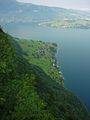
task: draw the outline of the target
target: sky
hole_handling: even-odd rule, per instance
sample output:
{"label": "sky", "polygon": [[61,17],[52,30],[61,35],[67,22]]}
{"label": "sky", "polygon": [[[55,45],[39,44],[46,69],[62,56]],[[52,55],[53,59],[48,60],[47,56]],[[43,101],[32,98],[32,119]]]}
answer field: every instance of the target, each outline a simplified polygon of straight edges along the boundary
{"label": "sky", "polygon": [[90,9],[90,0],[17,0],[18,2],[31,3],[40,5],[53,6],[58,7],[62,7],[70,9],[77,9],[86,10]]}

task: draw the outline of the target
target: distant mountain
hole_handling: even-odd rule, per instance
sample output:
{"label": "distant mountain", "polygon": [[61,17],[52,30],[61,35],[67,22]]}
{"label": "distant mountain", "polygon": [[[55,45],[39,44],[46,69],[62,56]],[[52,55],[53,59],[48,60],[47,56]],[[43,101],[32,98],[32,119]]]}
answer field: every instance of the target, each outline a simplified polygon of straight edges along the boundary
{"label": "distant mountain", "polygon": [[12,3],[16,3],[16,0],[0,0],[0,5],[2,3],[3,4]]}
{"label": "distant mountain", "polygon": [[10,11],[13,9],[14,10],[18,3],[17,4],[16,0],[0,0],[0,12],[9,10]]}
{"label": "distant mountain", "polygon": [[0,0],[0,5],[2,5],[3,3],[3,5],[11,3],[16,3],[16,0]]}
{"label": "distant mountain", "polygon": [[69,9],[59,8],[55,7],[51,7],[36,5],[28,3],[19,3],[14,0],[4,1],[6,0],[2,1],[0,0],[0,22],[1,24],[4,23],[16,22],[14,23],[20,22],[25,23],[34,21],[32,22],[38,22],[47,21],[61,19],[88,19],[90,18],[90,14],[87,12],[78,11]]}

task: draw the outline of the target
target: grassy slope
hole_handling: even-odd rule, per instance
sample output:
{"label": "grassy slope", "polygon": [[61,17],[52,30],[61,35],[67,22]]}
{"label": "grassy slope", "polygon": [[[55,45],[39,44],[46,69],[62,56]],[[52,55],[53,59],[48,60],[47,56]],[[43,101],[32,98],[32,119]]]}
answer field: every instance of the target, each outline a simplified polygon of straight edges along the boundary
{"label": "grassy slope", "polygon": [[50,76],[50,77],[58,82],[58,83],[63,84],[63,78],[61,73],[59,73],[59,68],[56,62],[55,56],[57,49],[57,45],[54,43],[46,43],[41,41],[25,40],[20,40],[16,41],[18,42],[22,49],[24,53],[27,53],[22,56],[27,59],[29,62],[42,68],[46,74]]}
{"label": "grassy slope", "polygon": [[[18,44],[16,41],[12,41],[13,39],[12,37],[2,32],[0,32],[0,81],[0,119],[3,120],[80,120],[84,119],[85,120],[89,120],[88,115],[88,114],[85,108],[76,96],[69,92],[64,88],[48,75],[39,67],[35,65],[31,64],[23,57],[26,53],[24,53],[22,49]],[[17,51],[14,50],[13,43],[16,47]]]}

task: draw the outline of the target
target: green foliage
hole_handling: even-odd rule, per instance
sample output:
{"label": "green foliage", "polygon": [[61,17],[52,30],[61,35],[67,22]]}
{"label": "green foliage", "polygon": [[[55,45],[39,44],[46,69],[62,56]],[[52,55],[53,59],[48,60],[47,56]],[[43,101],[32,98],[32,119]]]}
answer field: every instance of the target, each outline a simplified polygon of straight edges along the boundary
{"label": "green foliage", "polygon": [[[31,41],[29,45],[27,41],[25,42],[24,40],[24,48],[26,47],[25,52],[28,48],[28,50],[25,54],[22,49],[23,47],[21,48],[16,41],[12,40],[15,39],[3,32],[0,32],[0,120],[89,120],[87,111],[84,106],[79,99],[70,92],[68,91],[60,84],[48,74],[47,70],[44,65],[45,65],[43,61],[48,54],[49,59],[46,59],[45,63],[50,61],[49,60],[52,56],[50,51],[50,55],[46,49],[45,52],[40,52],[41,54],[39,57],[42,59],[41,67],[40,64],[31,64],[31,63],[35,63],[31,60],[35,60],[35,58],[31,56],[31,58],[29,58],[31,53],[35,54],[36,50],[40,50],[36,48],[39,47],[41,51],[41,48],[42,44],[44,48],[45,43],[40,42],[39,41],[37,46],[37,42]],[[48,50],[51,50],[48,48],[53,45],[49,44],[49,47],[47,46]],[[39,61],[40,59],[36,61],[40,62]],[[14,46],[16,47],[14,50]],[[43,53],[47,55],[43,55],[43,54]],[[43,56],[43,60],[42,58],[41,56]],[[42,69],[41,68],[43,65]]]}
{"label": "green foliage", "polygon": [[0,32],[0,75],[2,80],[4,80],[6,76],[7,77],[14,77],[15,71],[16,58],[15,53],[13,47],[12,48],[10,42],[9,44],[9,39],[10,39],[8,35],[3,33],[4,32]]}
{"label": "green foliage", "polygon": [[[43,120],[47,118],[47,120],[49,120],[51,115],[46,109],[45,111],[45,105],[44,101],[40,99],[37,93],[33,84],[35,80],[35,75],[33,74],[31,74],[31,77],[27,75],[23,77],[22,78],[21,85],[19,86],[22,86],[18,88],[15,90],[19,89],[19,91],[16,96],[17,100],[16,107],[15,105],[15,110],[12,114],[12,118],[18,120],[30,120],[28,119],[35,120],[40,120],[44,119]],[[17,84],[14,84],[18,81],[14,80],[16,81],[13,81],[13,85],[15,86]],[[21,83],[16,83],[19,84]],[[53,116],[52,117],[53,119]]]}

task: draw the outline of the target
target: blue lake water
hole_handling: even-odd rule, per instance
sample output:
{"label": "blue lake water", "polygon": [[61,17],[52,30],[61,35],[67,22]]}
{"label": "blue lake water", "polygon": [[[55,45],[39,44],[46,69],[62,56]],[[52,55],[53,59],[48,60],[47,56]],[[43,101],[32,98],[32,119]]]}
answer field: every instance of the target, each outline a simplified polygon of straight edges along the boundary
{"label": "blue lake water", "polygon": [[44,27],[33,24],[9,24],[3,26],[6,31],[12,35],[16,37],[23,38],[38,40],[53,42],[56,42],[58,45],[58,51],[57,56],[58,64],[60,65],[60,69],[62,70],[65,80],[64,79],[65,85],[65,86],[79,97],[85,104],[89,110],[90,112],[90,29],[59,29]]}

